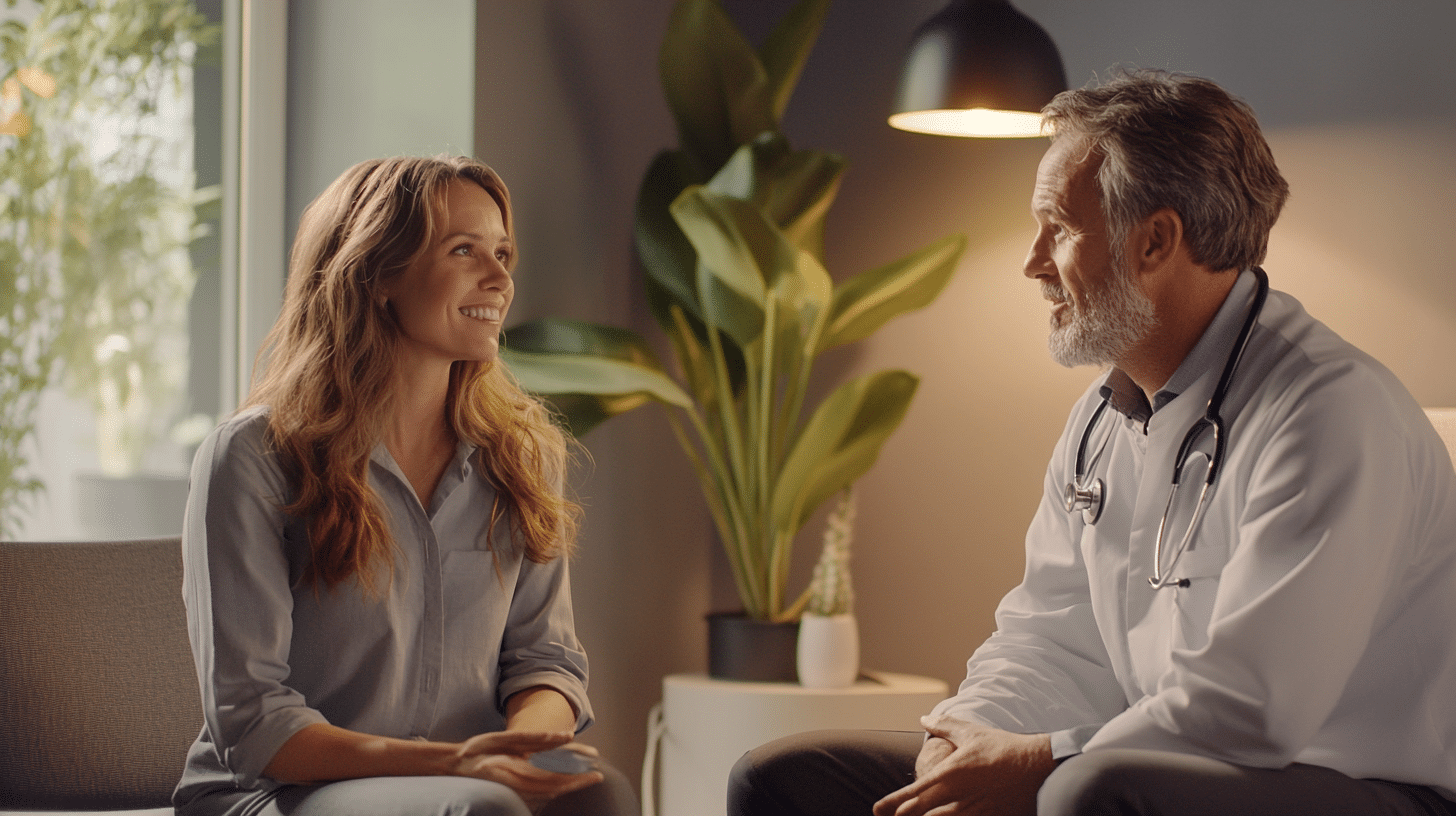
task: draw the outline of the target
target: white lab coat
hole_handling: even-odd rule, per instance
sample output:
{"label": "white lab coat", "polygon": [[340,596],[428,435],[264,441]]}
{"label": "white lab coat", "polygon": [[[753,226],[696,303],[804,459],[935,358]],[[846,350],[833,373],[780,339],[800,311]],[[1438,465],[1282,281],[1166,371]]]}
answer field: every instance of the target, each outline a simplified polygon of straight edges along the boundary
{"label": "white lab coat", "polygon": [[1223,412],[1231,424],[1226,462],[1197,537],[1172,574],[1190,586],[1153,591],[1147,583],[1177,448],[1208,402],[1226,355],[1144,424],[1109,409],[1101,421],[1113,431],[1096,473],[1107,481],[1105,510],[1094,526],[1062,508],[1062,491],[1071,477],[1082,432],[1098,403],[1102,377],[1076,405],[1050,462],[1043,499],[1027,534],[1025,581],[1006,596],[997,611],[997,632],[971,657],[961,690],[935,711],[1022,733],[1051,733],[1057,754],[1116,747],[1169,750],[1265,768],[1308,762],[1360,777],[1428,785],[1456,800],[1456,475],[1445,447],[1411,396],[1390,372],[1307,315],[1295,298],[1271,291]]}

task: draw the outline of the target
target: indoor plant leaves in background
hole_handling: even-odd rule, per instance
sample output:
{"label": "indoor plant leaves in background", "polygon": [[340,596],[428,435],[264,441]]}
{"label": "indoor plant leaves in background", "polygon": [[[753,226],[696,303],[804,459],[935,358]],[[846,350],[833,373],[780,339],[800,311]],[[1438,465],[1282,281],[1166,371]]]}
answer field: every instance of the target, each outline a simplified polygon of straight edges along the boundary
{"label": "indoor plant leaves in background", "polygon": [[866,472],[903,418],[918,384],[917,376],[902,370],[879,371],[844,382],[811,407],[809,389],[814,363],[825,351],[868,337],[891,318],[931,303],[947,283],[966,244],[964,236],[950,236],[899,260],[835,283],[824,267],[823,228],[846,162],[836,154],[792,148],[778,124],[827,12],[829,0],[800,0],[755,50],[715,0],[679,0],[673,10],[659,57],[661,80],[678,128],[680,147],[660,152],[645,174],[637,199],[634,239],[645,273],[646,299],[673,355],[673,368],[665,367],[646,339],[628,330],[554,318],[527,323],[507,332],[503,357],[526,389],[551,398],[577,436],[605,419],[651,401],[665,405],[673,431],[691,461],[726,552],[745,611],[753,619],[782,622],[798,619],[808,592],[790,600],[787,585],[793,539],[818,506]]}

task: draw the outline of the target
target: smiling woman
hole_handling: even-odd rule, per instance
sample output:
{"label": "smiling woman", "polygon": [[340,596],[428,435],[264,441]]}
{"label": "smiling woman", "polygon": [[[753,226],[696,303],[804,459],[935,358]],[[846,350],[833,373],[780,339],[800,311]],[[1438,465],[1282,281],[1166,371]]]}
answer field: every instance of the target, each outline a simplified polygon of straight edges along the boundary
{"label": "smiling woman", "polygon": [[400,365],[400,370],[424,376],[434,376],[440,364],[447,367],[459,360],[493,361],[499,350],[499,335],[514,292],[511,270],[515,260],[514,242],[503,213],[505,204],[477,183],[456,180],[446,187],[436,225],[439,236],[431,240],[419,258],[405,271],[380,287],[399,326],[401,338],[400,351],[413,365]]}
{"label": "smiling woman", "polygon": [[197,453],[183,538],[184,590],[206,721],[174,798],[181,816],[250,812],[265,814],[551,813],[624,814],[635,810],[629,782],[608,766],[561,774],[532,764],[531,755],[564,746],[594,756],[571,739],[594,720],[586,695],[587,661],[574,632],[566,557],[574,541],[577,507],[562,494],[568,444],[539,403],[520,391],[497,358],[499,326],[511,302],[514,246],[508,190],[491,168],[469,158],[365,161],[342,174],[304,213],[294,245],[283,311],[267,340],[261,375],[244,408],[214,431]]}

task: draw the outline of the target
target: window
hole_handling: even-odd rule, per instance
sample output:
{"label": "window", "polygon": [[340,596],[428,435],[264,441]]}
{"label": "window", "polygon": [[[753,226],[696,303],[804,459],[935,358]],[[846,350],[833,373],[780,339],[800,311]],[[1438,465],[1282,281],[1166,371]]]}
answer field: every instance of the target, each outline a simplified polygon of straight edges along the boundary
{"label": "window", "polygon": [[[248,294],[235,270],[246,238],[238,232],[243,171],[240,157],[248,138],[241,110],[247,6],[238,0],[24,0],[0,9],[0,275],[0,536],[27,539],[106,538],[179,533],[188,466],[195,444],[236,401],[238,379],[247,372],[238,349],[256,347],[256,331],[244,331]],[[281,56],[281,29],[265,43]]]}

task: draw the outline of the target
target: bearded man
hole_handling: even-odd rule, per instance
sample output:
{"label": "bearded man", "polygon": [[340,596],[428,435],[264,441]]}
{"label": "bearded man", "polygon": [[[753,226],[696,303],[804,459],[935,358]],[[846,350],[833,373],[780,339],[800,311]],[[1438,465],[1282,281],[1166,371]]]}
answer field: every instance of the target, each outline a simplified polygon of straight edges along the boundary
{"label": "bearded man", "polygon": [[1058,96],[1043,113],[1053,141],[1039,167],[1031,210],[1039,228],[1024,268],[1052,303],[1050,349],[1059,364],[1107,366],[1073,409],[1047,470],[1042,501],[1026,536],[1026,576],[998,606],[996,632],[972,655],[960,690],[923,719],[924,733],[815,731],[762,746],[739,761],[729,786],[729,816],[938,816],[942,814],[1447,815],[1456,813],[1456,476],[1442,440],[1393,374],[1308,315],[1293,297],[1270,289],[1260,263],[1288,190],[1249,107],[1205,79],[1143,71]]}

